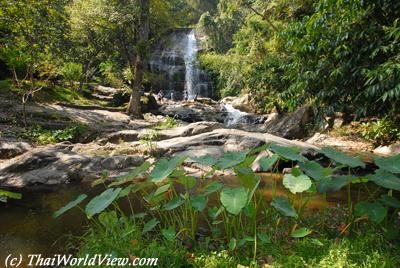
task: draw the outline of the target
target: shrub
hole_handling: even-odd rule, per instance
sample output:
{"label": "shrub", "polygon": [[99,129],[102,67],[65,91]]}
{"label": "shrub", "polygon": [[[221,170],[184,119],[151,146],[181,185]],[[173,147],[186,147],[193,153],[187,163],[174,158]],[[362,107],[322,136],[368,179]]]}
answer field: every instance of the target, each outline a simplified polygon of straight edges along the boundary
{"label": "shrub", "polygon": [[79,80],[81,77],[83,72],[83,68],[81,64],[70,62],[72,63],[65,63],[60,70],[60,74],[70,83],[70,87],[74,89],[73,82],[79,81]]}
{"label": "shrub", "polygon": [[375,143],[376,144],[386,144],[400,139],[400,127],[389,118],[387,116],[372,122],[362,123],[360,132],[362,137]]}

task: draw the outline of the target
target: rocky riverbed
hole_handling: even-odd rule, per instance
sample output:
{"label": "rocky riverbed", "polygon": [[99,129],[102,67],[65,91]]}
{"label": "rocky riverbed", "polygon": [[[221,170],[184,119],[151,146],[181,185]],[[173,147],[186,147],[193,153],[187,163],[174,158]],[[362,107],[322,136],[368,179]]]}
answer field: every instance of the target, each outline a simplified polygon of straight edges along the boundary
{"label": "rocky riverbed", "polygon": [[[43,184],[48,185],[64,184],[75,181],[89,181],[100,178],[106,170],[111,178],[122,174],[146,161],[153,161],[159,157],[166,157],[179,154],[191,157],[207,155],[220,156],[227,152],[254,148],[267,143],[275,143],[286,146],[296,146],[302,148],[302,153],[312,158],[317,158],[319,147],[324,145],[335,146],[345,151],[363,148],[358,144],[349,142],[348,145],[339,139],[320,135],[304,141],[299,141],[309,135],[306,130],[306,125],[310,122],[312,115],[309,108],[305,107],[291,114],[272,114],[265,116],[254,114],[247,110],[244,118],[238,118],[235,124],[227,124],[230,117],[235,116],[226,109],[226,105],[231,105],[235,111],[242,106],[245,99],[240,102],[233,98],[228,98],[218,102],[205,98],[201,98],[195,101],[181,102],[165,100],[151,113],[145,114],[145,119],[133,119],[121,111],[96,107],[84,107],[58,104],[44,105],[28,105],[27,112],[40,118],[59,118],[56,124],[72,124],[76,122],[84,123],[93,134],[82,143],[67,142],[56,144],[41,146],[16,138],[12,131],[6,132],[0,138],[0,187],[25,187]],[[167,116],[175,117],[180,125],[169,129],[156,129],[165,120]],[[204,170],[200,167],[192,165],[189,158],[185,165],[192,174],[200,176]],[[157,133],[151,140],[147,139],[151,133]],[[47,124],[55,123],[48,120]],[[22,108],[17,106],[17,112]],[[238,113],[243,115],[244,111]]]}

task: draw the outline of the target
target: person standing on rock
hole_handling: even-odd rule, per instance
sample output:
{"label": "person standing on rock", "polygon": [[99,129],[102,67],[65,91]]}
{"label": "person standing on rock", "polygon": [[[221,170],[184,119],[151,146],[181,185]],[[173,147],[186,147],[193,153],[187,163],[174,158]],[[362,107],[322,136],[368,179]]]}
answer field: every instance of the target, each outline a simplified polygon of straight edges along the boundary
{"label": "person standing on rock", "polygon": [[184,90],[183,94],[183,98],[186,103],[188,100],[188,94],[187,90]]}
{"label": "person standing on rock", "polygon": [[164,94],[162,90],[160,90],[157,95],[157,98],[159,102],[163,102],[163,100]]}

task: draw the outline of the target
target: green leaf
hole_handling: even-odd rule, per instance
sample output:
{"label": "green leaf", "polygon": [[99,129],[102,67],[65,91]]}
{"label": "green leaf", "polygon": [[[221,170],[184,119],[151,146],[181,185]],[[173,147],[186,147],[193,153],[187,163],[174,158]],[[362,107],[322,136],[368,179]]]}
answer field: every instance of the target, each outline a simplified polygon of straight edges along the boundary
{"label": "green leaf", "polygon": [[227,210],[230,213],[237,216],[246,205],[247,203],[247,197],[248,193],[243,187],[235,188],[231,188],[225,187],[221,192],[220,196],[220,200],[222,204]]}
{"label": "green leaf", "polygon": [[355,215],[360,217],[362,216],[366,216],[372,221],[376,223],[379,223],[383,221],[387,213],[387,209],[385,207],[378,203],[362,202],[360,202],[356,204],[355,209]]}
{"label": "green leaf", "polygon": [[63,214],[69,210],[73,208],[79,204],[83,201],[88,197],[86,194],[81,194],[74,200],[70,202],[65,206],[56,211],[53,215],[54,218],[56,218]]}
{"label": "green leaf", "polygon": [[174,227],[172,226],[171,226],[166,229],[162,229],[161,231],[162,235],[166,238],[166,240],[170,241],[174,241],[176,237],[176,231]]}
{"label": "green leaf", "polygon": [[368,180],[372,181],[376,184],[382,187],[395,190],[400,191],[400,178],[393,174],[389,172],[379,169],[375,171],[375,174],[367,176]]}
{"label": "green leaf", "polygon": [[246,242],[253,242],[254,241],[254,237],[249,236],[245,236],[244,239]]}
{"label": "green leaf", "polygon": [[222,189],[223,185],[223,184],[217,181],[214,181],[210,183],[206,185],[206,186],[203,193],[205,195],[210,195],[210,194],[215,192],[221,189]]}
{"label": "green leaf", "polygon": [[298,193],[302,193],[310,188],[312,184],[311,180],[308,176],[304,175],[299,175],[301,176],[296,177],[291,174],[285,174],[283,180],[283,184],[286,188],[290,190],[290,192],[294,194]]}
{"label": "green leaf", "polygon": [[212,207],[214,208],[209,208],[208,210],[208,214],[211,219],[214,220],[224,211],[224,207],[220,207],[219,209],[216,207]]}
{"label": "green leaf", "polygon": [[279,157],[277,154],[274,154],[270,157],[262,157],[259,161],[259,163],[262,169],[262,171],[269,171],[275,164],[278,161]]}
{"label": "green leaf", "polygon": [[182,206],[183,200],[178,196],[175,197],[163,206],[163,210],[167,211],[172,210],[180,206],[181,204]]}
{"label": "green leaf", "polygon": [[156,227],[159,223],[159,221],[155,218],[152,219],[145,224],[143,228],[142,233],[146,233],[150,231]]}
{"label": "green leaf", "polygon": [[97,214],[102,212],[105,209],[117,198],[119,194],[122,189],[120,188],[110,188],[105,191],[99,195],[93,198],[87,205],[85,211],[88,217],[91,217]]}
{"label": "green leaf", "polygon": [[208,200],[207,196],[203,195],[201,195],[197,196],[191,197],[191,201],[190,199],[193,209],[194,207],[194,210],[199,212],[203,211],[206,207]]}
{"label": "green leaf", "polygon": [[259,179],[259,177],[253,172],[251,168],[240,168],[237,170],[235,169],[236,172],[240,183],[241,185],[242,186],[249,190],[253,189],[256,183]]}
{"label": "green leaf", "polygon": [[172,184],[167,183],[167,184],[161,186],[156,189],[156,191],[155,191],[153,196],[155,197],[164,193],[168,191],[171,185]]}
{"label": "green leaf", "polygon": [[157,183],[163,180],[171,174],[175,169],[178,166],[184,162],[186,158],[185,156],[176,156],[169,160],[165,159],[160,159],[155,165],[150,175],[150,180],[155,183]]}
{"label": "green leaf", "polygon": [[208,166],[212,166],[216,164],[218,161],[219,160],[214,157],[209,155],[205,155],[207,156],[195,157],[191,157],[191,158],[193,161],[202,165]]}
{"label": "green leaf", "polygon": [[252,192],[249,192],[247,204],[251,202],[253,197],[255,193],[258,188],[259,184],[260,184],[261,180],[259,177],[256,183],[251,191]]}
{"label": "green leaf", "polygon": [[254,202],[249,202],[244,209],[244,211],[243,209],[245,215],[250,218],[254,218],[256,215],[256,210]]}
{"label": "green leaf", "polygon": [[224,170],[230,168],[239,164],[245,160],[247,155],[249,151],[247,150],[243,151],[235,152],[229,152],[225,153],[223,157],[220,159],[216,165],[217,165],[218,169]]}
{"label": "green leaf", "polygon": [[318,192],[323,193],[332,192],[336,192],[340,190],[340,189],[348,184],[354,180],[358,178],[354,176],[348,176],[344,175],[342,176],[332,176],[321,179],[318,184],[317,188]]}
{"label": "green leaf", "polygon": [[295,230],[291,233],[291,237],[296,238],[302,238],[307,236],[313,232],[307,228],[303,227],[301,228],[300,228],[296,230]]}
{"label": "green leaf", "polygon": [[142,212],[138,213],[136,213],[131,216],[131,218],[136,219],[144,219],[147,214],[148,213]]}
{"label": "green leaf", "polygon": [[198,180],[194,177],[190,176],[182,176],[178,178],[178,182],[183,185],[187,188],[189,189],[194,187],[196,185],[197,181]]}
{"label": "green leaf", "polygon": [[267,234],[263,233],[258,233],[257,236],[261,242],[267,244],[271,242],[269,236]]}
{"label": "green leaf", "polygon": [[272,198],[271,206],[272,206],[279,212],[283,215],[285,216],[297,218],[298,216],[297,212],[295,210],[289,201],[287,197],[283,196],[276,196]]}
{"label": "green leaf", "polygon": [[313,244],[321,247],[325,245],[319,240],[315,238],[312,238],[311,240],[311,244],[312,242]]}
{"label": "green leaf", "polygon": [[384,204],[391,207],[396,208],[400,208],[400,201],[396,198],[395,197],[384,194],[382,194],[379,200]]}
{"label": "green leaf", "polygon": [[135,185],[130,185],[126,187],[122,190],[121,191],[118,196],[118,198],[122,198],[128,196],[135,187]]}
{"label": "green leaf", "polygon": [[0,196],[4,196],[8,198],[16,199],[20,199],[22,198],[22,194],[8,191],[2,190],[0,190]]}
{"label": "green leaf", "polygon": [[308,161],[304,163],[299,163],[300,168],[309,176],[315,180],[318,181],[322,179],[331,175],[333,171],[331,168],[325,168],[320,165],[320,164],[314,161]]}
{"label": "green leaf", "polygon": [[385,158],[383,157],[375,157],[374,159],[377,166],[383,170],[397,174],[400,174],[400,154],[397,155]]}
{"label": "green leaf", "polygon": [[277,154],[285,159],[294,161],[303,162],[307,161],[308,159],[301,155],[300,154],[299,149],[295,147],[286,147],[275,144],[273,144],[270,146],[270,150],[271,150]]}
{"label": "green leaf", "polygon": [[115,211],[111,211],[107,212],[103,212],[99,214],[98,219],[100,223],[104,226],[108,228],[112,228],[114,226],[118,225],[118,217]]}
{"label": "green leaf", "polygon": [[100,178],[96,180],[91,183],[91,186],[94,187],[98,185],[103,184],[105,183],[109,176],[109,171],[105,170],[102,173],[101,177]]}
{"label": "green leaf", "polygon": [[116,186],[130,182],[139,175],[145,172],[150,168],[151,164],[148,162],[144,162],[143,164],[135,168],[128,173],[124,175],[117,178],[115,182],[111,183],[108,187],[111,187]]}
{"label": "green leaf", "polygon": [[353,157],[350,156],[342,152],[329,147],[325,147],[322,149],[322,153],[327,157],[338,163],[348,166],[352,168],[360,167],[365,168],[365,163],[360,160],[360,159]]}
{"label": "green leaf", "polygon": [[231,240],[229,242],[229,248],[232,252],[233,251],[235,250],[237,246],[237,242],[235,238],[231,238]]}

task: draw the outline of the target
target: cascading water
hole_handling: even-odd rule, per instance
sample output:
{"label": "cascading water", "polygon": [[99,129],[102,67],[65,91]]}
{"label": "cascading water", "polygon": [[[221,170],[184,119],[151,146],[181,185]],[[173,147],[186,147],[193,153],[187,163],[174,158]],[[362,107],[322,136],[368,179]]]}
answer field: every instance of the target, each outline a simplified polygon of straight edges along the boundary
{"label": "cascading water", "polygon": [[198,69],[194,67],[197,65],[197,42],[194,30],[192,30],[187,36],[187,45],[184,58],[185,60],[186,73],[185,78],[185,89],[188,95],[188,99],[194,99],[199,92],[196,89],[199,80],[199,76]]}
{"label": "cascading water", "polygon": [[184,29],[173,32],[165,44],[160,44],[158,49],[152,55],[150,62],[150,70],[157,76],[156,80],[153,84],[153,90],[159,91],[163,91],[165,96],[169,98],[173,96],[174,99],[183,99],[186,91],[188,99],[193,99],[197,96],[202,97],[213,97],[212,83],[208,77],[207,73],[200,69],[197,59],[198,47],[195,31],[191,29],[190,30]]}
{"label": "cascading water", "polygon": [[224,124],[228,127],[232,127],[237,126],[243,124],[248,124],[252,123],[251,120],[252,122],[250,115],[247,113],[234,108],[232,105],[228,104],[224,104],[224,109],[226,110],[227,114]]}

